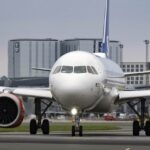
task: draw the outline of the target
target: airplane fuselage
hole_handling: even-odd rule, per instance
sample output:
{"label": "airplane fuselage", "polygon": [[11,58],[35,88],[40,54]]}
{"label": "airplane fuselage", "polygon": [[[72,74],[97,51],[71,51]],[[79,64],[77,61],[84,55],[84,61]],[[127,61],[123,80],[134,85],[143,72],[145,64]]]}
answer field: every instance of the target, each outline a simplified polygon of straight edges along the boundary
{"label": "airplane fuselage", "polygon": [[120,67],[115,63],[109,59],[98,56],[100,54],[94,54],[86,52],[80,51],[74,51],[76,52],[71,52],[64,55],[58,59],[54,65],[50,74],[50,86],[52,94],[56,101],[62,105],[64,109],[70,110],[75,107],[80,111],[84,111],[105,112],[112,111],[115,107],[114,101],[118,98],[118,93],[116,92],[120,89],[124,89],[125,85],[125,80],[124,75]]}

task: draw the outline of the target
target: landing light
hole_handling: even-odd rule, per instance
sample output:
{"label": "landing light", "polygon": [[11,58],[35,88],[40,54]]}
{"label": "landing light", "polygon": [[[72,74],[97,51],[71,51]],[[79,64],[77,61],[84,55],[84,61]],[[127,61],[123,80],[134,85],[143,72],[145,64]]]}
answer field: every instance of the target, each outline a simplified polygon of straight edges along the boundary
{"label": "landing light", "polygon": [[77,115],[78,112],[76,108],[72,108],[71,111],[72,116],[73,115]]}

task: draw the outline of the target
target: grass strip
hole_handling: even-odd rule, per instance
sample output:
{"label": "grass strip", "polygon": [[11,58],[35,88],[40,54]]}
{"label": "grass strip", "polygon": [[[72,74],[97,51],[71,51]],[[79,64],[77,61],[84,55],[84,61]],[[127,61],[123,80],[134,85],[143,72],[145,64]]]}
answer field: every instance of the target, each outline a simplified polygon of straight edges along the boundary
{"label": "grass strip", "polygon": [[[82,123],[84,131],[100,131],[115,130],[122,129],[116,125],[112,124],[108,123],[110,124],[102,123],[101,124],[95,123]],[[70,123],[52,123],[50,126],[50,131],[71,131],[72,124]],[[29,132],[29,124],[22,124],[21,126],[14,128],[0,128],[0,132]]]}

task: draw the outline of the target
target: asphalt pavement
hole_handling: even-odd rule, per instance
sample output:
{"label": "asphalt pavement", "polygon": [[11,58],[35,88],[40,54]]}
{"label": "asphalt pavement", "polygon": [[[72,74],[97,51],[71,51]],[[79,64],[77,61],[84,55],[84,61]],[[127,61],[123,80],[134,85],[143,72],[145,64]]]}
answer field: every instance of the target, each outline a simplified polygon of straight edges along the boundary
{"label": "asphalt pavement", "polygon": [[142,136],[137,137],[133,137],[130,132],[126,132],[126,134],[123,132],[118,132],[112,131],[114,132],[98,132],[100,133],[95,132],[85,133],[83,137],[81,137],[77,136],[73,137],[68,133],[58,133],[60,132],[54,133],[56,132],[49,134],[51,135],[43,135],[40,133],[37,135],[29,135],[29,133],[0,133],[0,149],[5,150],[26,150],[30,149],[39,150],[51,150],[49,149],[56,150],[61,150],[59,149],[65,150],[69,149],[74,150],[124,150],[128,149],[135,150],[149,150],[150,148],[150,137],[146,137],[143,132]]}

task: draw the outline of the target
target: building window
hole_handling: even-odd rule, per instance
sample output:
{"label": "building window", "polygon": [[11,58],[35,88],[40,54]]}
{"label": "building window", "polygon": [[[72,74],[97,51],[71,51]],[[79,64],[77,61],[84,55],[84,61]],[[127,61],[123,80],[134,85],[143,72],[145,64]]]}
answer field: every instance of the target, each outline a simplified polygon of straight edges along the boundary
{"label": "building window", "polygon": [[140,69],[141,72],[143,72],[143,69]]}
{"label": "building window", "polygon": [[136,68],[139,68],[139,65],[136,65]]}
{"label": "building window", "polygon": [[136,80],[139,80],[139,77],[136,77]]}
{"label": "building window", "polygon": [[141,75],[140,80],[143,80],[143,77]]}
{"label": "building window", "polygon": [[127,68],[130,68],[130,65],[127,65]]}
{"label": "building window", "polygon": [[122,65],[123,68],[125,68],[125,65]]}
{"label": "building window", "polygon": [[130,81],[127,81],[127,84],[130,84]]}
{"label": "building window", "polygon": [[131,65],[131,68],[134,68],[134,65]]}
{"label": "building window", "polygon": [[139,72],[139,69],[136,69],[136,72]]}
{"label": "building window", "polygon": [[150,63],[146,64],[148,65],[148,69],[150,69]]}
{"label": "building window", "polygon": [[140,65],[140,68],[143,68],[143,65]]}
{"label": "building window", "polygon": [[124,72],[127,70],[123,69],[123,73]]}
{"label": "building window", "polygon": [[134,72],[134,69],[131,69],[131,72]]}
{"label": "building window", "polygon": [[131,81],[131,84],[134,84],[134,81]]}
{"label": "building window", "polygon": [[135,81],[135,84],[138,84],[138,81]]}
{"label": "building window", "polygon": [[143,84],[143,81],[140,81],[140,84]]}
{"label": "building window", "polygon": [[130,80],[130,77],[127,77],[127,80]]}
{"label": "building window", "polygon": [[130,69],[127,69],[127,72],[130,72]]}
{"label": "building window", "polygon": [[131,80],[134,80],[134,77],[131,77]]}

